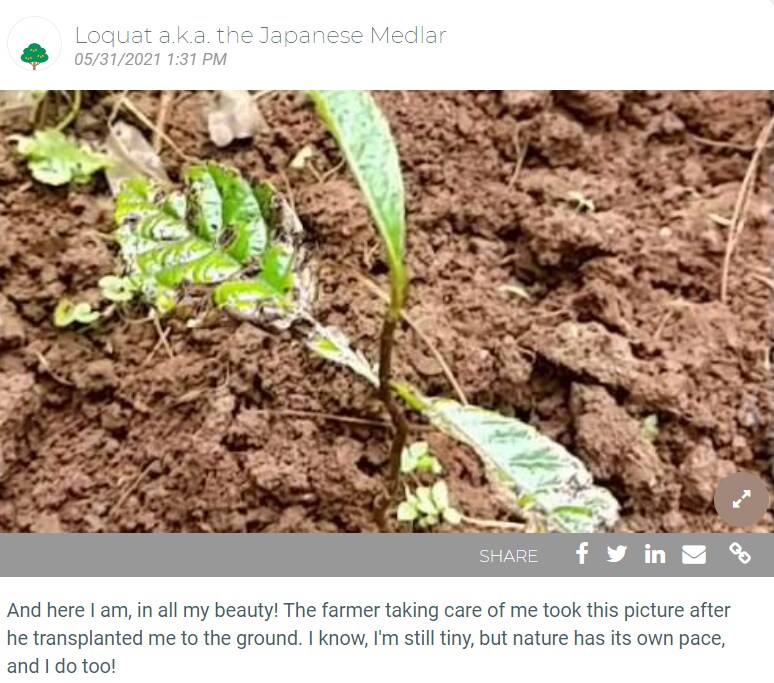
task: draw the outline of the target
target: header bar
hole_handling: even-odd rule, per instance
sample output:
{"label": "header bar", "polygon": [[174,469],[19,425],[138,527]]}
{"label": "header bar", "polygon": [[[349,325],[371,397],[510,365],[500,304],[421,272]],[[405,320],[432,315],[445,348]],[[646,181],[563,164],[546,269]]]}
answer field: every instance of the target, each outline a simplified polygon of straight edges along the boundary
{"label": "header bar", "polygon": [[[774,31],[774,3],[770,0],[657,0],[635,3],[612,0],[550,0],[504,3],[500,0],[480,0],[475,4],[437,0],[395,0],[383,5],[336,0],[324,4],[311,0],[247,4],[225,0],[214,3],[138,0],[125,5],[89,0],[73,3],[39,0],[33,5],[10,3],[0,17],[0,35],[8,41],[7,56],[2,54],[3,87],[111,89],[183,88],[294,89],[323,88],[413,89],[434,88],[774,88],[770,37]],[[49,58],[33,70],[20,60],[21,51],[32,42],[43,45]]]}

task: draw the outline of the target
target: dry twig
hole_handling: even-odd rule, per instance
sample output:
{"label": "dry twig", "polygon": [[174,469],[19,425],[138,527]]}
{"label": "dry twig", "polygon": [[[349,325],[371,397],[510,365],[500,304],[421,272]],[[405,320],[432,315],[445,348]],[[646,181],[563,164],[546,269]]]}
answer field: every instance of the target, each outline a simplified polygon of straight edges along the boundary
{"label": "dry twig", "polygon": [[731,220],[723,262],[721,278],[720,297],[722,303],[726,303],[728,296],[728,281],[732,257],[744,229],[746,214],[753,191],[758,169],[762,155],[774,131],[774,117],[772,117],[760,133],[751,159],[738,194]]}
{"label": "dry twig", "polygon": [[465,516],[460,517],[464,523],[483,528],[491,528],[509,531],[523,532],[526,528],[526,524],[499,520],[494,520],[482,519]]}
{"label": "dry twig", "polygon": [[520,145],[516,165],[513,173],[508,183],[508,187],[511,188],[516,187],[527,155],[529,150],[529,143],[528,141],[524,143],[524,146]]}
{"label": "dry twig", "polygon": [[51,369],[50,364],[40,351],[34,351],[35,355],[42,369],[55,381],[63,386],[71,388],[75,387],[75,384],[61,377]]}
{"label": "dry twig", "polygon": [[257,413],[269,416],[282,416],[321,420],[353,425],[388,429],[392,429],[392,424],[387,421],[367,419],[321,412],[290,409],[260,409]]}
{"label": "dry twig", "polygon": [[124,490],[119,497],[116,502],[111,508],[108,513],[108,518],[112,517],[116,511],[120,509],[123,504],[128,498],[138,487],[141,482],[149,472],[154,464],[158,463],[158,458],[153,458]]}
{"label": "dry twig", "polygon": [[111,140],[115,145],[122,161],[132,168],[141,175],[147,175],[151,177],[161,186],[170,186],[169,179],[161,175],[153,168],[141,164],[123,142],[113,126],[109,124],[108,126],[111,136]]}
{"label": "dry twig", "polygon": [[128,95],[129,90],[124,90],[117,94],[118,95],[114,94],[113,98],[114,98],[112,109],[107,122],[109,127],[111,127],[117,117],[119,112],[123,105],[124,101]]}
{"label": "dry twig", "polygon": [[[56,130],[63,131],[73,122],[80,112],[82,103],[82,91],[78,90],[74,90],[72,99],[69,102],[69,107],[67,112],[63,119],[56,125]],[[67,98],[66,91],[62,91],[66,98]]]}
{"label": "dry twig", "polygon": [[32,180],[24,183],[4,197],[5,204],[9,206],[20,196],[25,193],[33,187]]}
{"label": "dry twig", "polygon": [[164,131],[159,129],[156,124],[129,98],[127,91],[123,91],[119,98],[117,105],[117,109],[123,108],[135,116],[145,127],[166,144],[175,153],[184,161],[193,161],[192,157],[184,152]]}
{"label": "dry twig", "polygon": [[[175,355],[168,341],[168,336],[172,327],[162,328],[157,316],[152,314],[148,317],[153,323],[158,335],[158,340],[149,354],[140,366],[144,367],[152,360],[159,348],[164,347],[170,359],[174,359]],[[147,321],[145,318],[142,322]]]}
{"label": "dry twig", "polygon": [[158,112],[156,120],[156,126],[153,132],[152,144],[154,151],[158,154],[160,153],[164,142],[166,121],[168,112],[175,98],[174,91],[164,90],[161,94]]}
{"label": "dry twig", "polygon": [[725,149],[742,153],[753,153],[756,149],[756,145],[747,145],[724,141],[719,141],[696,135],[690,135],[691,139],[705,146],[718,148],[719,149]]}
{"label": "dry twig", "polygon": [[750,277],[763,284],[769,287],[774,292],[774,279],[755,273],[751,273]]}

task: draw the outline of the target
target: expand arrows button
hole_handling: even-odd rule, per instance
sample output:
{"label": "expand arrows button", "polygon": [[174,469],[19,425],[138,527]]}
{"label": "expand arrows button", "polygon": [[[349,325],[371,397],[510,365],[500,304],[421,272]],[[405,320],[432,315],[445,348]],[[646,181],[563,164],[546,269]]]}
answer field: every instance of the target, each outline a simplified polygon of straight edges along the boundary
{"label": "expand arrows button", "polygon": [[748,489],[744,489],[742,496],[738,499],[733,501],[731,506],[735,509],[739,509],[743,500],[751,496],[751,491]]}

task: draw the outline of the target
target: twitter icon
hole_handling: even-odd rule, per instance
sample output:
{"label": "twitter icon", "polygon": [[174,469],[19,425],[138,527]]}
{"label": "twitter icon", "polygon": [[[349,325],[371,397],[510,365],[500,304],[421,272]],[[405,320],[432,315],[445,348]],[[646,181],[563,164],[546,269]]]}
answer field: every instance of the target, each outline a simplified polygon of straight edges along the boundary
{"label": "twitter icon", "polygon": [[624,559],[627,550],[627,546],[623,545],[619,545],[613,549],[609,546],[607,547],[608,559],[607,561],[611,563],[617,563]]}

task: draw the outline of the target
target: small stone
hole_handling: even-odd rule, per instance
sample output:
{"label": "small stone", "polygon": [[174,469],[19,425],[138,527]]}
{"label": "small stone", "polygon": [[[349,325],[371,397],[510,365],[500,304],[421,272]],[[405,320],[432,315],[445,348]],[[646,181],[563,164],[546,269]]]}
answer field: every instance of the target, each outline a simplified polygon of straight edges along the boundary
{"label": "small stone", "polygon": [[208,114],[208,128],[211,140],[219,147],[225,147],[235,140],[248,139],[261,132],[267,130],[267,126],[254,100],[248,91],[240,90],[224,90],[219,92]]}
{"label": "small stone", "polygon": [[16,165],[11,160],[0,161],[0,184],[12,183],[18,180],[21,175]]}
{"label": "small stone", "polygon": [[672,510],[663,515],[661,521],[661,525],[665,532],[672,533],[677,533],[686,531],[687,525],[684,517],[678,510]]}
{"label": "small stone", "polygon": [[8,466],[12,463],[22,460],[25,456],[27,448],[23,439],[19,438],[26,430],[28,420],[38,411],[40,404],[40,399],[35,389],[35,380],[34,375],[30,373],[7,374],[0,373],[0,477],[2,477]]}
{"label": "small stone", "polygon": [[0,294],[0,351],[17,348],[23,345],[26,339],[24,324],[21,318],[17,315],[15,307],[7,298]]}
{"label": "small stone", "polygon": [[566,107],[581,118],[591,121],[615,117],[619,112],[623,99],[623,93],[619,91],[597,90],[559,90],[554,93],[555,98]]}
{"label": "small stone", "polygon": [[68,489],[76,496],[83,496],[92,485],[92,480],[88,475],[82,472],[76,472],[70,477]]}
{"label": "small stone", "polygon": [[502,101],[508,112],[517,118],[525,118],[533,116],[546,108],[550,102],[550,91],[546,90],[521,90],[509,91],[507,90],[502,92]]}
{"label": "small stone", "polygon": [[677,115],[670,111],[666,111],[652,119],[647,128],[647,132],[648,136],[669,136],[685,131],[685,124]]}
{"label": "small stone", "polygon": [[561,114],[547,113],[541,122],[538,137],[531,144],[546,160],[550,166],[555,167],[567,166],[571,167],[577,165],[583,156],[585,148],[583,128],[580,124]]}
{"label": "small stone", "polygon": [[77,388],[83,390],[93,392],[97,392],[109,389],[113,389],[118,385],[118,380],[113,362],[107,359],[101,359],[90,362],[82,369],[76,372],[72,378]]}
{"label": "small stone", "polygon": [[707,175],[701,163],[696,158],[691,158],[686,161],[681,172],[682,179],[685,185],[694,188],[699,188],[705,185],[707,181]]}
{"label": "small stone", "polygon": [[33,522],[29,530],[34,533],[62,533],[61,523],[58,517],[54,514],[43,514]]}
{"label": "small stone", "polygon": [[694,448],[680,466],[680,473],[683,486],[682,499],[684,508],[696,511],[703,511],[707,509],[713,504],[715,488],[722,479],[736,471],[736,466],[732,462],[718,458],[711,444],[704,442]]}

